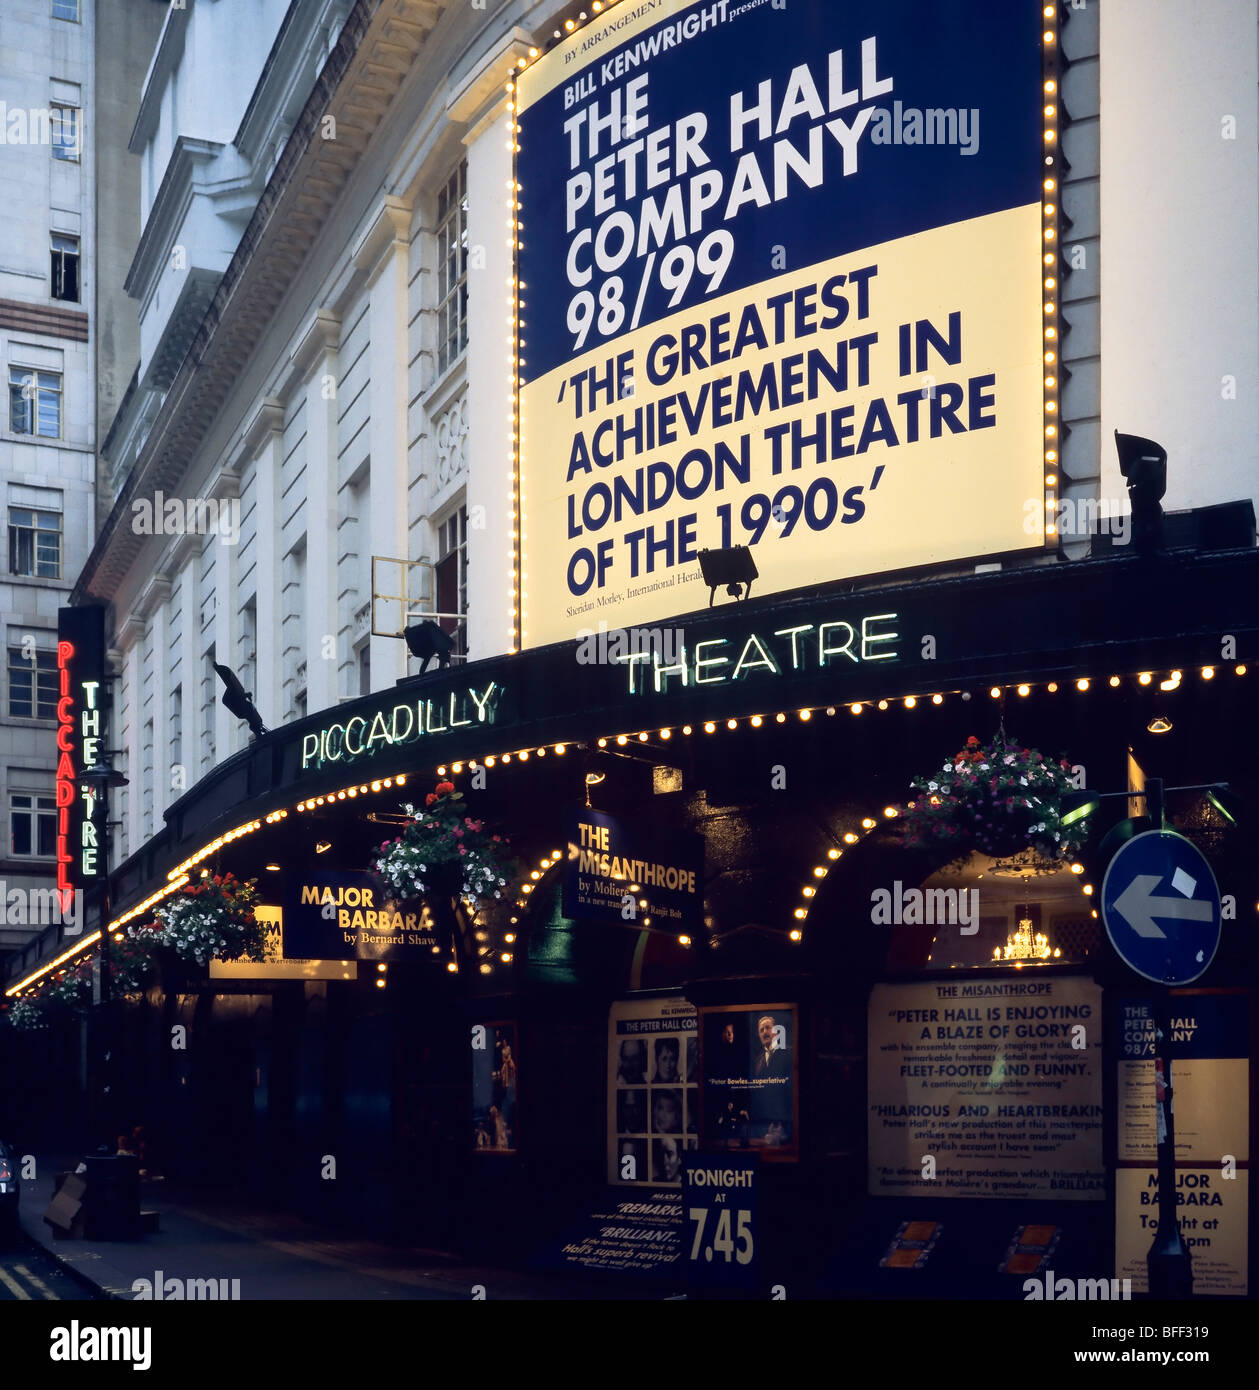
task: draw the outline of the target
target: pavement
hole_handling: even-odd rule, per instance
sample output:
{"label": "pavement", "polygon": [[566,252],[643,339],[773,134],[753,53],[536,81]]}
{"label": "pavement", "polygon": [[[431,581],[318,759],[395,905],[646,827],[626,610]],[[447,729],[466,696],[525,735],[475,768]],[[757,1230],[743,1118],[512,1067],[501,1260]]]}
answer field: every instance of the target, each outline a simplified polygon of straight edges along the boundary
{"label": "pavement", "polygon": [[159,1212],[159,1230],[129,1242],[55,1238],[43,1215],[53,1194],[55,1173],[76,1167],[78,1160],[62,1156],[37,1156],[37,1178],[22,1181],[21,1224],[28,1238],[83,1288],[82,1296],[133,1299],[136,1280],[239,1280],[240,1300],[608,1300],[645,1296],[633,1288],[593,1281],[586,1272],[559,1273],[516,1271],[466,1262],[449,1253],[377,1241],[332,1236],[296,1215],[182,1193],[160,1181],[141,1182],[141,1208]]}

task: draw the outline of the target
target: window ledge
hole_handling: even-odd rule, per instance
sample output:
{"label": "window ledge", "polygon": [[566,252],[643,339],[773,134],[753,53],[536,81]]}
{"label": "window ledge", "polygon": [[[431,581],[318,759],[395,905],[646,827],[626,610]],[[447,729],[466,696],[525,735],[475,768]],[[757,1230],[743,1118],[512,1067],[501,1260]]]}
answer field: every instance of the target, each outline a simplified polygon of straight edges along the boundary
{"label": "window ledge", "polygon": [[467,349],[465,349],[456,360],[419,395],[420,402],[427,414],[431,416],[438,413],[455,398],[466,382]]}

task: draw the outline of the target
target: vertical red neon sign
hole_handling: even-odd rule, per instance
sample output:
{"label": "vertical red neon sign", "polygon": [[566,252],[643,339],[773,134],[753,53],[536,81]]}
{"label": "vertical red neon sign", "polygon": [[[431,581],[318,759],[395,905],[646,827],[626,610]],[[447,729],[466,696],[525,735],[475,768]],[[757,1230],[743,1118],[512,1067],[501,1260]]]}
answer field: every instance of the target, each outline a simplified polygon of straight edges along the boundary
{"label": "vertical red neon sign", "polygon": [[56,849],[56,887],[63,914],[69,911],[75,890],[86,887],[104,871],[93,815],[93,797],[79,785],[83,772],[98,761],[104,735],[105,692],[104,675],[104,609],[99,606],[66,607],[59,610],[57,657],[58,682],[55,793],[57,820]]}
{"label": "vertical red neon sign", "polygon": [[58,818],[56,844],[58,894],[63,915],[69,910],[74,890],[67,873],[67,866],[74,861],[68,849],[70,810],[74,802],[76,787],[76,771],[72,758],[75,746],[74,737],[73,699],[70,693],[70,667],[74,654],[73,643],[59,640],[57,650],[59,684],[57,746],[59,753],[56,776],[55,797]]}

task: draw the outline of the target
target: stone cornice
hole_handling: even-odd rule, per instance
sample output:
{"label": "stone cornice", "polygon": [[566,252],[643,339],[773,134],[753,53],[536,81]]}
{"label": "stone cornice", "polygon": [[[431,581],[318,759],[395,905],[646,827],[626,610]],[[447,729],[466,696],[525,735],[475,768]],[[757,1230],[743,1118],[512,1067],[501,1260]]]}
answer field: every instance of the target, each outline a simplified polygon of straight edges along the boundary
{"label": "stone cornice", "polygon": [[238,477],[245,464],[257,454],[263,442],[269,435],[282,432],[284,421],[284,404],[278,397],[268,396],[262,399],[254,413],[250,418],[231,452],[231,466],[236,472]]}
{"label": "stone cornice", "polygon": [[169,600],[172,590],[171,580],[164,574],[156,573],[151,576],[138,595],[133,606],[134,612],[144,619],[147,625],[155,610],[160,604]]}
{"label": "stone cornice", "polygon": [[338,349],[340,344],[341,317],[332,310],[322,307],[316,310],[299,342],[290,355],[291,372],[298,377],[304,377],[322,356]]}
{"label": "stone cornice", "polygon": [[116,645],[125,662],[126,654],[142,641],[147,632],[148,622],[133,611],[122,622],[116,631]]}
{"label": "stone cornice", "polygon": [[207,490],[210,498],[222,501],[240,498],[241,473],[235,468],[228,465],[220,467]]}
{"label": "stone cornice", "polygon": [[188,561],[199,549],[199,537],[194,533],[187,532],[175,536],[162,559],[160,565],[161,572],[173,581],[177,577]]}
{"label": "stone cornice", "polygon": [[451,86],[446,103],[446,113],[451,121],[468,127],[464,136],[465,144],[475,138],[487,121],[496,118],[507,101],[507,81],[516,70],[519,59],[528,57],[533,42],[527,31],[517,27],[504,35],[495,48],[485,55],[478,67]]}
{"label": "stone cornice", "polygon": [[412,206],[410,201],[395,195],[385,195],[377,208],[369,226],[355,247],[351,259],[356,269],[367,274],[369,283],[376,278],[386,254],[392,250],[404,250],[408,246]]}
{"label": "stone cornice", "polygon": [[194,170],[199,165],[213,162],[225,147],[220,143],[180,136],[176,142],[157,193],[152,203],[133,259],[124,284],[125,291],[134,298],[145,300],[158,266],[165,264],[168,243],[189,201]]}
{"label": "stone cornice", "polygon": [[129,139],[128,148],[132,154],[142,154],[144,146],[160,119],[160,105],[169,75],[182,56],[186,30],[191,14],[191,4],[177,7],[169,6],[142,89],[140,106]]}

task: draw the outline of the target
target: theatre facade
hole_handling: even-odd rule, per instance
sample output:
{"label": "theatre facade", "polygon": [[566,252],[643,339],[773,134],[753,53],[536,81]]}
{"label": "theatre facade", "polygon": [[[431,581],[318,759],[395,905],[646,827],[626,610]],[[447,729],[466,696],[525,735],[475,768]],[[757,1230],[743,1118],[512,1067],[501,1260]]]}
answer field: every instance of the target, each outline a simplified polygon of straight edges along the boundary
{"label": "theatre facade", "polygon": [[[1099,33],[1095,11],[1016,3],[927,49],[918,4],[760,8],[666,0],[658,7],[512,5],[483,31],[444,7],[421,45],[454,64],[446,89],[416,60],[309,251],[314,303],[291,280],[251,353],[188,364],[187,392],[221,372],[223,427],[160,414],[132,476],[155,485],[178,459],[242,497],[241,550],[126,535],[124,492],[75,595],[103,609],[118,666],[110,736],[126,753],[125,841],[83,941],[50,930],[4,982],[8,1002],[34,997],[87,950],[112,949],[206,876],[256,880],[266,957],[176,963],[113,1005],[115,1115],[146,1126],[170,1179],[236,1191],[350,1229],[394,1233],[423,1246],[667,1292],[727,1267],[765,1295],[1023,1298],[1025,1277],[1131,1278],[1140,1292],[1157,1204],[1153,1008],[1160,985],[1126,965],[1107,938],[1108,870],[1120,846],[1163,823],[1197,848],[1215,880],[1219,944],[1172,1000],[1178,1175],[1198,1294],[1246,1295],[1255,1223],[1250,1204],[1258,882],[1243,808],[1259,759],[1248,733],[1259,652],[1253,463],[1234,465],[1233,416],[1197,420],[1225,462],[1189,473],[1175,455],[1193,411],[1147,425],[1136,395],[1102,403],[1098,343],[1131,347],[1140,328],[1123,284],[1098,309]],[[46,1078],[21,1104],[32,1130],[73,1129],[98,1079],[99,1010],[35,1033],[3,1032],[15,1074]],[[448,814],[451,836],[496,835],[502,874],[474,893],[439,875],[410,895],[374,871],[395,841]],[[467,345],[448,361],[428,278],[453,144],[466,147],[466,249],[490,267],[468,275]],[[307,137],[403,31],[368,3],[355,5],[292,139]],[[190,676],[210,636],[239,658],[268,729],[250,737]],[[180,687],[205,748],[192,784],[153,794],[174,762],[145,722]],[[949,141],[943,70],[974,98],[984,142]],[[226,274],[245,286],[276,230],[262,221]],[[725,1187],[732,1210],[703,1241],[694,1192]],[[206,318],[204,350],[248,307],[228,295]],[[275,166],[272,215],[305,169],[298,151]],[[388,587],[384,563],[433,572],[431,587]],[[1116,65],[1142,26],[1134,13],[1112,29]],[[377,207],[381,168],[416,185]],[[183,672],[163,674],[157,633],[177,643]],[[422,374],[408,404],[397,377]]]}

